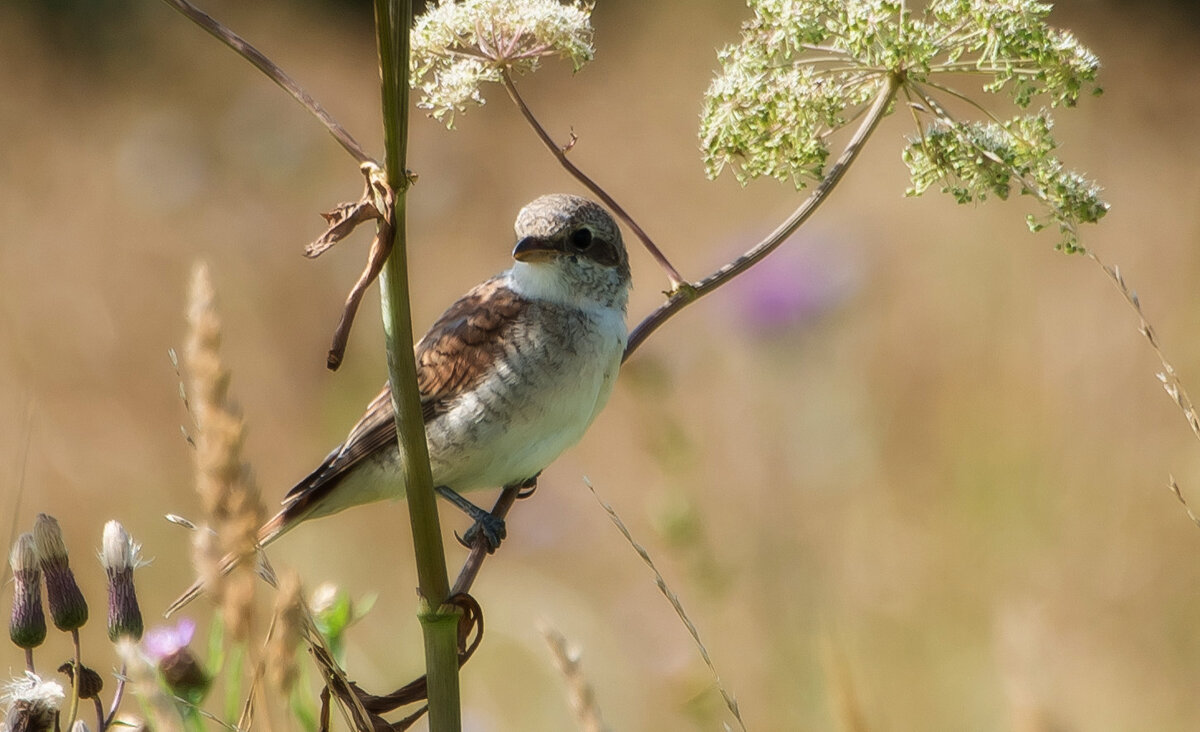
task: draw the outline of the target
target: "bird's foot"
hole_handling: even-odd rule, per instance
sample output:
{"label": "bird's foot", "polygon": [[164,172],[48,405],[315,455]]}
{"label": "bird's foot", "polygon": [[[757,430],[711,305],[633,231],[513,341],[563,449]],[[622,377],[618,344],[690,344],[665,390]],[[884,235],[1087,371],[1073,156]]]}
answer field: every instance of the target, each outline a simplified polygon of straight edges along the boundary
{"label": "bird's foot", "polygon": [[494,553],[506,535],[506,523],[503,519],[486,512],[484,512],[468,530],[458,540],[465,547],[469,549],[474,547],[478,537],[482,534],[487,544],[489,554]]}
{"label": "bird's foot", "polygon": [[473,548],[476,539],[481,533],[486,540],[489,554],[494,553],[506,535],[506,525],[504,520],[479,507],[451,489],[443,486],[436,486],[435,491],[444,498],[449,501],[473,519],[475,523],[463,536],[457,538],[462,545],[468,548]]}

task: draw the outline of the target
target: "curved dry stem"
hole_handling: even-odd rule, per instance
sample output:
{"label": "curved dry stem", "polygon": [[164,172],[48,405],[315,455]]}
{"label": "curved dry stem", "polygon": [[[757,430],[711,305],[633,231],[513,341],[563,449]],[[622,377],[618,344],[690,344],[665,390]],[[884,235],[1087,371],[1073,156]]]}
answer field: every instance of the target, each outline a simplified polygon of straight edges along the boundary
{"label": "curved dry stem", "polygon": [[1200,439],[1200,418],[1193,403],[1176,370],[1162,349],[1155,331],[1143,312],[1138,295],[1127,286],[1119,267],[1106,265],[1096,253],[1089,249],[1084,254],[1101,268],[1139,320],[1138,330],[1148,343],[1163,369],[1156,375],[1167,394],[1181,410],[1194,436]]}
{"label": "curved dry stem", "polygon": [[639,323],[631,332],[624,356],[625,360],[662,324],[692,302],[718,288],[760,261],[791,236],[828,197],[839,182],[885,114],[903,81],[900,75],[890,74],[869,109],[866,116],[841,154],[807,199],[792,214],[764,239],[743,254],[706,277],[694,283],[682,283],[662,305]]}
{"label": "curved dry stem", "polygon": [[742,731],[747,732],[735,697],[724,685],[706,646],[700,637],[698,629],[684,608],[676,593],[671,589],[646,549],[635,539],[613,507],[601,498],[590,481],[585,478],[584,482],[610,519],[634,550],[654,574],[657,587],[671,605],[692,638],[704,662],[713,676],[719,691],[729,711],[737,721]]}
{"label": "curved dry stem", "polygon": [[[1101,269],[1139,320],[1138,331],[1146,340],[1162,368],[1156,375],[1163,389],[1180,410],[1194,436],[1200,440],[1200,417],[1190,396],[1172,363],[1168,359],[1159,342],[1156,332],[1144,313],[1137,293],[1128,287],[1118,265],[1107,265],[1094,251],[1088,249],[1083,252],[1091,261]],[[1200,526],[1200,520],[1190,507],[1174,477],[1170,476],[1168,480],[1168,487],[1182,506],[1192,522]]]}
{"label": "curved dry stem", "polygon": [[511,99],[517,106],[527,122],[550,152],[567,171],[597,197],[633,231],[656,261],[667,273],[673,293],[687,283],[649,236],[609,194],[568,159],[566,154],[574,144],[574,136],[567,146],[559,146],[550,136],[534,115],[519,93],[507,70],[502,68],[500,72],[502,81]]}
{"label": "curved dry stem", "polygon": [[315,100],[294,80],[277,65],[256,48],[231,30],[186,0],[162,0],[247,60],[288,93],[320,120],[342,147],[360,163],[376,163],[350,134]]}

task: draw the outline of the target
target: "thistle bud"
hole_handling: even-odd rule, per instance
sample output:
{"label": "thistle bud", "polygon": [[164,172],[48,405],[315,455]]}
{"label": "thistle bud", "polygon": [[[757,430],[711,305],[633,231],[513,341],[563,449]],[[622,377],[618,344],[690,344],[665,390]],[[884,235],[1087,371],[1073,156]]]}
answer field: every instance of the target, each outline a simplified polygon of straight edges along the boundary
{"label": "thistle bud", "polygon": [[32,534],[26,533],[17,538],[10,555],[10,563],[14,579],[14,595],[12,613],[10,623],[10,638],[18,647],[28,650],[36,647],[44,641],[47,631],[41,599],[41,572]]}
{"label": "thistle bud", "polygon": [[[80,675],[79,688],[79,698],[84,699],[96,698],[103,689],[103,679],[100,674],[86,666],[81,666],[82,671]],[[75,681],[74,672],[75,665],[74,661],[69,661],[57,667],[58,672],[64,674],[74,685]]]}
{"label": "thistle bud", "polygon": [[133,571],[141,565],[139,554],[140,547],[117,521],[108,521],[104,528],[102,548],[100,557],[107,574],[108,584],[108,632],[110,640],[115,642],[119,637],[127,636],[139,641],[143,632],[143,621],[137,599],[133,581]]}
{"label": "thistle bud", "polygon": [[45,681],[29,672],[24,678],[13,681],[6,686],[0,701],[7,706],[7,711],[0,727],[6,730],[29,732],[48,732],[54,729],[60,707],[65,698],[65,694],[61,685],[53,681]]}
{"label": "thistle bud", "polygon": [[70,569],[67,551],[57,519],[45,514],[38,514],[34,528],[33,535],[42,570],[45,574],[48,604],[53,621],[57,628],[64,631],[76,630],[84,625],[89,617],[87,605]]}

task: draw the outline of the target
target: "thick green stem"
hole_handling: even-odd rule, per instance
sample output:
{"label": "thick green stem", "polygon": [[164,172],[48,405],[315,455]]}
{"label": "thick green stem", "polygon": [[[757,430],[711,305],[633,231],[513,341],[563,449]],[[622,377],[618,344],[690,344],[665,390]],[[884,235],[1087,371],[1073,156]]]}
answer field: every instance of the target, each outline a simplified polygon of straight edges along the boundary
{"label": "thick green stem", "polygon": [[461,729],[457,649],[457,611],[444,605],[450,591],[427,449],[413,353],[414,342],[408,288],[405,230],[405,194],[408,183],[406,164],[408,121],[409,32],[412,24],[412,0],[375,0],[375,14],[382,83],[382,96],[387,182],[395,195],[391,253],[381,273],[381,295],[389,372],[401,459],[405,468],[407,500],[412,528],[421,600],[420,618],[425,639],[430,728],[435,732]]}

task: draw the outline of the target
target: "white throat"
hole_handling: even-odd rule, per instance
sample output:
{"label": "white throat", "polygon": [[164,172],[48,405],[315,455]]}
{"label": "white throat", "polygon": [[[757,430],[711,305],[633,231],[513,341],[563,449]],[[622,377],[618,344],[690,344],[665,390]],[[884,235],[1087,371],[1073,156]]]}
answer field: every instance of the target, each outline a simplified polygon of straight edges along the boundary
{"label": "white throat", "polygon": [[507,273],[510,287],[517,293],[532,300],[540,300],[586,310],[616,310],[623,312],[625,302],[615,303],[602,302],[583,286],[565,273],[561,267],[550,264],[533,264],[517,261]]}
{"label": "white throat", "polygon": [[508,272],[511,288],[517,293],[531,300],[543,300],[561,304],[579,306],[579,300],[577,293],[573,293],[560,269],[554,266],[536,265],[517,261]]}

